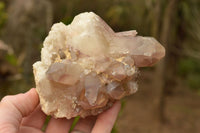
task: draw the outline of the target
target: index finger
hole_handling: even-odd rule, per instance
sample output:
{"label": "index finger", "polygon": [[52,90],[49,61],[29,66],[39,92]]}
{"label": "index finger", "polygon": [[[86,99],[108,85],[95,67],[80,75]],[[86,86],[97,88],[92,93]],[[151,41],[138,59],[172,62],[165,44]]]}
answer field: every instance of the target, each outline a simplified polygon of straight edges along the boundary
{"label": "index finger", "polygon": [[110,133],[112,129],[117,117],[121,107],[121,104],[118,100],[110,109],[106,111],[99,115],[96,121],[95,125],[92,130],[92,133]]}

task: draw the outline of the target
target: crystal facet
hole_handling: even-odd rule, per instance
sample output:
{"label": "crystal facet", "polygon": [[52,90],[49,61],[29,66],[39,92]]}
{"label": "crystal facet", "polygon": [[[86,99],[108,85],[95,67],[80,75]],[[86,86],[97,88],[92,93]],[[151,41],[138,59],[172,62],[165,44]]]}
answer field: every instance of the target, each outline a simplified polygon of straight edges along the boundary
{"label": "crystal facet", "polygon": [[136,92],[138,87],[137,83],[138,67],[151,66],[161,59],[165,54],[165,50],[160,43],[151,37],[145,37],[137,36],[137,31],[127,31],[115,33],[101,18],[92,12],[82,13],[76,16],[70,25],[65,25],[61,23],[54,24],[51,29],[43,44],[43,46],[41,53],[41,61],[36,62],[33,66],[36,84],[36,88],[40,98],[40,103],[43,111],[47,114],[59,118],[65,117],[69,119],[76,116],[85,117],[91,115],[96,115],[109,108],[117,100]]}

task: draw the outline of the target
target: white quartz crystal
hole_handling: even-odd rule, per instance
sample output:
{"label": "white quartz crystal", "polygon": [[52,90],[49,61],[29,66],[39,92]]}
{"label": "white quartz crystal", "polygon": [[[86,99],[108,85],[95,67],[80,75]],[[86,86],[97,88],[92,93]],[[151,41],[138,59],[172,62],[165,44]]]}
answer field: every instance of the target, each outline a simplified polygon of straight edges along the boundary
{"label": "white quartz crystal", "polygon": [[59,118],[65,117],[69,119],[76,116],[85,117],[91,115],[96,115],[109,108],[115,100],[118,100],[137,91],[137,81],[138,67],[151,66],[161,59],[165,54],[165,50],[160,43],[151,37],[146,37],[136,36],[137,32],[135,31],[128,31],[115,33],[101,18],[92,12],[87,13],[82,13],[76,16],[70,25],[65,25],[61,23],[54,24],[51,29],[43,44],[43,46],[41,53],[41,61],[36,62],[33,66],[36,84],[36,88],[40,98],[40,103],[43,111],[47,114]]}

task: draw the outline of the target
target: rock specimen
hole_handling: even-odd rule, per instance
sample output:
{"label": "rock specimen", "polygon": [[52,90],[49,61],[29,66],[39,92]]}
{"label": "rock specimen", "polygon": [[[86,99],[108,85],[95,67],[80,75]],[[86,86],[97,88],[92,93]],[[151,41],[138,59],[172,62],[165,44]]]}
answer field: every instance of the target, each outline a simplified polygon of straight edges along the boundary
{"label": "rock specimen", "polygon": [[136,37],[137,31],[128,31],[115,33],[101,18],[92,12],[87,13],[82,13],[76,16],[71,24],[66,26],[62,23],[54,24],[46,39],[45,39],[41,53],[41,61],[36,62],[33,66],[36,84],[36,88],[39,95],[42,109],[46,114],[59,118],[65,117],[69,119],[76,116],[85,117],[91,115],[96,115],[109,108],[115,101],[120,99],[125,96],[135,93],[137,89],[137,81],[138,67],[151,66],[162,58],[165,54],[165,50],[154,38],[137,36]]}

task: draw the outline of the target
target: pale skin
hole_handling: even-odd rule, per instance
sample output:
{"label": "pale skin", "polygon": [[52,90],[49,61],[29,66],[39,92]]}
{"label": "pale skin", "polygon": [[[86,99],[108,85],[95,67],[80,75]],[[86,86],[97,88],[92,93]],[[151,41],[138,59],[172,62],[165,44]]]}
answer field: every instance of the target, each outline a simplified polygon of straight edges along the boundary
{"label": "pale skin", "polygon": [[[40,107],[39,104],[39,98],[37,93],[35,89],[33,87],[32,89],[25,93],[11,96],[7,96],[2,99],[0,103],[0,133],[43,133],[42,130],[41,130],[44,124],[46,117],[46,115],[42,112]],[[121,105],[119,101],[117,101],[110,109],[106,111],[95,117],[88,117],[84,119],[80,119],[79,121],[72,132],[73,133],[110,133],[116,120],[118,114],[120,109]],[[64,118],[60,119],[51,118],[47,126],[45,133],[68,133],[72,123],[73,119],[69,120],[65,119]]]}

